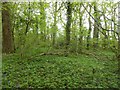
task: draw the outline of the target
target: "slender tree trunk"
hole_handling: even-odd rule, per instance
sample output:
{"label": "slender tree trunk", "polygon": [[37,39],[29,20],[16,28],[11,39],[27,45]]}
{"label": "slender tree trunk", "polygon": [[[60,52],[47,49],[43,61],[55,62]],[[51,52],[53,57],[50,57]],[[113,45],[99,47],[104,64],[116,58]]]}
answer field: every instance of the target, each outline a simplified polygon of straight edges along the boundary
{"label": "slender tree trunk", "polygon": [[54,13],[54,26],[53,30],[54,28],[53,33],[53,47],[55,44],[56,33],[57,27],[56,29],[57,25],[56,27],[57,20],[56,22],[57,9],[57,2],[55,2],[55,6]]}
{"label": "slender tree trunk", "polygon": [[2,14],[2,30],[3,34],[2,32],[3,39],[2,44],[3,46],[2,51],[4,53],[12,53],[14,51],[13,44],[12,32],[10,24],[10,14],[8,6],[7,7],[8,3],[7,2],[3,2],[5,3],[2,3],[3,7]]}
{"label": "slender tree trunk", "polygon": [[36,26],[35,24],[36,28],[35,33],[38,37],[38,27],[39,29],[38,22],[38,17],[36,17]]}
{"label": "slender tree trunk", "polygon": [[[98,46],[98,35],[99,35],[97,26],[97,22],[95,21],[94,22],[94,30],[93,35],[94,43],[93,45],[96,49]],[[94,2],[94,16],[95,20],[99,20],[98,19],[98,15],[96,14],[98,14],[97,9],[96,2]]]}
{"label": "slender tree trunk", "polygon": [[46,14],[44,4],[45,6],[44,2],[40,2],[40,13],[41,15],[40,22],[41,20],[40,25],[41,38],[43,41],[46,41],[46,32],[47,34],[46,29]]}
{"label": "slender tree trunk", "polygon": [[[116,30],[116,24],[115,26],[116,19],[116,15],[115,17],[116,13],[116,9],[114,7],[113,12],[113,22],[114,20],[113,27],[115,32]],[[116,42],[117,38],[116,39],[116,34],[117,33],[113,32],[113,37],[114,35],[113,42],[114,40],[113,44],[114,42],[114,46],[116,46]]]}
{"label": "slender tree trunk", "polygon": [[30,7],[30,1],[28,5],[29,6],[28,11],[28,16],[26,22],[26,26],[25,35],[26,35],[29,29],[30,21],[30,9],[31,5]]}
{"label": "slender tree trunk", "polygon": [[[103,48],[107,48],[107,38],[105,34],[103,42],[104,44],[103,43]],[[105,15],[103,15],[105,25],[105,29],[107,30],[107,23]],[[107,31],[103,31],[106,35],[107,33],[105,32]]]}
{"label": "slender tree trunk", "polygon": [[[87,49],[89,49],[90,45],[90,37],[91,39],[90,35],[92,30],[91,25],[90,15],[88,19],[89,23],[89,29],[87,39]],[[91,5],[89,11],[91,14]]]}
{"label": "slender tree trunk", "polygon": [[72,11],[72,5],[69,1],[67,4],[67,18],[66,31],[66,49],[68,49],[70,44],[70,31],[71,23]]}
{"label": "slender tree trunk", "polygon": [[117,57],[119,61],[120,59],[120,0],[118,3],[118,54]]}
{"label": "slender tree trunk", "polygon": [[[0,9],[0,69],[1,71],[0,76],[1,78],[3,74],[2,73],[2,13]],[[2,84],[1,82],[0,89],[2,90]],[[0,1],[0,6],[2,6],[2,3]],[[1,81],[4,79],[0,78],[0,82]]]}
{"label": "slender tree trunk", "polygon": [[118,60],[120,60],[120,34],[119,32],[118,44]]}
{"label": "slender tree trunk", "polygon": [[[0,9],[0,42],[1,42],[0,44],[0,61],[2,61],[2,44],[1,43],[2,43],[2,13]],[[2,6],[2,3],[0,2],[1,7]],[[2,64],[2,62],[0,62]],[[1,64],[0,66],[2,66]],[[1,68],[1,67],[0,67]]]}
{"label": "slender tree trunk", "polygon": [[80,31],[79,40],[79,46],[80,52],[82,52],[82,48],[83,40],[83,36],[82,23],[82,19],[81,8],[81,4],[80,2],[79,15],[79,33]]}

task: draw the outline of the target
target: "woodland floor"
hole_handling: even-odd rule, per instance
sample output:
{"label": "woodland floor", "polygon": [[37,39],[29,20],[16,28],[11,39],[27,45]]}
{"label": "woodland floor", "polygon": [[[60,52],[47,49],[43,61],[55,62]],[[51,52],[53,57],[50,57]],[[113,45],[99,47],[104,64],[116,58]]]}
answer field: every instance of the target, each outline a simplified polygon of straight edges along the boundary
{"label": "woodland floor", "polygon": [[9,88],[13,87],[18,88],[16,87],[25,88],[71,88],[118,88],[118,61],[114,58],[115,54],[113,52],[107,51],[87,51],[88,54],[84,53],[79,55],[70,54],[66,57],[61,55],[62,56],[56,55],[42,55],[29,59],[26,58],[22,59],[20,58],[16,55],[3,55],[3,59],[2,66],[3,74],[2,87],[5,88]]}

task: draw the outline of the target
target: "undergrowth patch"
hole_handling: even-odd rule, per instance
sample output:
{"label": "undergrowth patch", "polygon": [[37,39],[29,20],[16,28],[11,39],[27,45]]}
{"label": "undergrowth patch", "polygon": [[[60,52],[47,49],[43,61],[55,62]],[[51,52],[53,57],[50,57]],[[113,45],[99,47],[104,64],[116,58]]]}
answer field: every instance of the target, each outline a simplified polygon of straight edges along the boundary
{"label": "undergrowth patch", "polygon": [[[27,59],[22,59],[17,56],[18,55],[3,56],[3,68],[2,66],[3,73],[2,77],[3,77],[2,87],[5,88],[9,88],[13,87],[18,88],[16,87],[25,88],[32,88],[30,87],[37,88],[117,88],[118,86],[118,64],[117,60],[114,60],[110,58],[114,56],[114,53],[110,52],[97,52],[99,53],[92,52],[88,52],[94,54],[92,55],[81,54],[79,55],[71,55],[73,54],[68,55],[68,57],[63,56],[51,55],[47,55],[43,56],[35,57],[31,60]],[[98,59],[93,56],[99,57],[99,59]]]}

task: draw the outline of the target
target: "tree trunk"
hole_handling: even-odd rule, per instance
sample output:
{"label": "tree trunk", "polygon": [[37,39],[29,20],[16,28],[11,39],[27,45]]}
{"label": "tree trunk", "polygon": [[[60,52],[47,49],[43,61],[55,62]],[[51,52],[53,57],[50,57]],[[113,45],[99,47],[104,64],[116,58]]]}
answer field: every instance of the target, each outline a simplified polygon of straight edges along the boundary
{"label": "tree trunk", "polygon": [[[93,34],[94,44],[93,43],[94,48],[97,48],[98,46],[98,35],[99,35],[97,26],[97,22],[95,21],[94,22],[94,30]],[[98,21],[98,16],[97,13],[98,15],[96,4],[96,2],[94,2],[94,17],[96,21],[97,19]]]}
{"label": "tree trunk", "polygon": [[[2,52],[2,12],[0,10],[0,61],[2,61],[2,54],[1,56]],[[2,3],[0,3],[1,7],[2,5]],[[2,62],[1,63],[2,65]]]}
{"label": "tree trunk", "polygon": [[[90,45],[90,37],[91,39],[90,35],[92,30],[91,25],[90,15],[88,19],[89,23],[89,29],[87,39],[87,49],[89,49]],[[91,5],[89,11],[91,14]]]}
{"label": "tree trunk", "polygon": [[120,2],[118,2],[118,53],[117,57],[120,62]]}
{"label": "tree trunk", "polygon": [[82,16],[81,11],[82,3],[80,3],[79,12],[79,33],[80,31],[79,38],[79,52],[82,52],[83,39],[83,33],[84,31],[82,29]]}
{"label": "tree trunk", "polygon": [[55,6],[54,15],[54,26],[53,30],[54,28],[53,33],[53,47],[55,44],[56,32],[57,27],[56,29],[57,25],[56,27],[57,20],[56,22],[57,9],[57,2],[55,2]]}
{"label": "tree trunk", "polygon": [[70,31],[71,23],[72,11],[72,5],[69,1],[67,4],[67,18],[66,31],[66,49],[68,49],[70,44]]}
{"label": "tree trunk", "polygon": [[43,2],[39,2],[40,6],[40,12],[41,16],[40,21],[40,25],[41,39],[44,41],[46,41],[46,18],[45,5],[44,7],[45,3]]}
{"label": "tree trunk", "polygon": [[3,46],[2,51],[4,53],[12,53],[14,51],[13,44],[12,32],[10,24],[10,16],[9,11],[8,4],[9,3],[5,2],[1,4],[3,5],[2,13],[2,30],[3,34],[2,32],[3,39],[2,44]]}
{"label": "tree trunk", "polygon": [[[106,36],[107,34],[105,30],[104,32],[105,34],[103,42],[104,42],[103,47],[103,48],[107,48],[107,38]],[[103,15],[105,25],[105,29],[107,30],[107,24],[105,15]]]}
{"label": "tree trunk", "polygon": [[28,14],[27,18],[26,23],[25,36],[27,34],[29,30],[30,20],[30,6],[31,6],[29,1],[28,7],[29,6],[28,10]]}

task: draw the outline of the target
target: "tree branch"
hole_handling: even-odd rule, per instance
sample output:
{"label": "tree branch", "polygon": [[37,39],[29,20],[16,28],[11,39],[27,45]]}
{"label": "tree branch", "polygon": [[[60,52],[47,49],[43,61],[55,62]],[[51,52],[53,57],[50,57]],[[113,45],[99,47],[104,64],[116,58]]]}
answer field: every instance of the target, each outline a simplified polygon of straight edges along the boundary
{"label": "tree branch", "polygon": [[[102,27],[100,23],[93,17],[84,5],[82,3],[82,5],[90,16],[93,18],[91,19],[95,19],[94,20],[97,24],[98,27],[106,31],[111,31],[117,34],[118,38],[119,37],[119,33],[113,30],[109,30]],[[100,32],[108,38],[108,36],[101,31],[99,29]],[[99,26],[99,24],[100,24],[100,25]]]}

